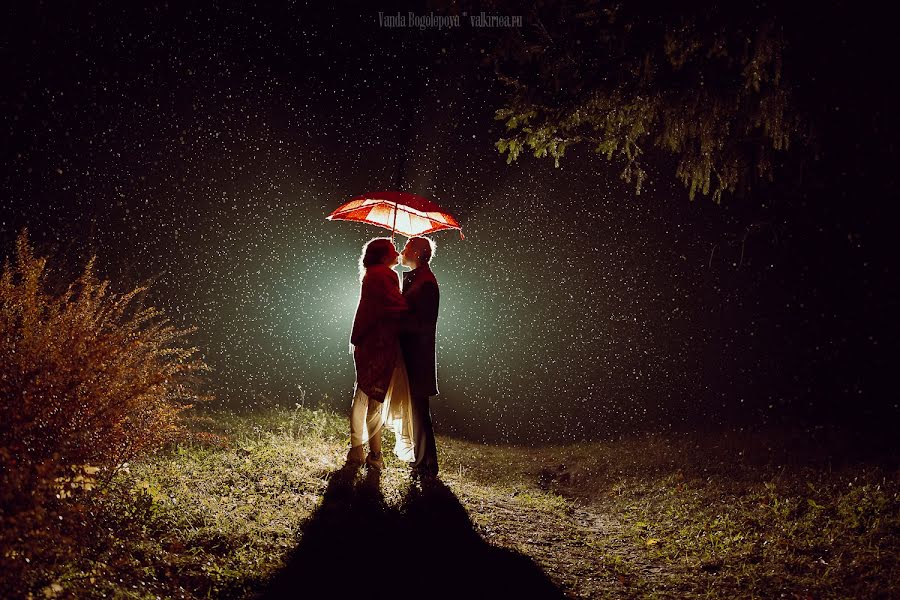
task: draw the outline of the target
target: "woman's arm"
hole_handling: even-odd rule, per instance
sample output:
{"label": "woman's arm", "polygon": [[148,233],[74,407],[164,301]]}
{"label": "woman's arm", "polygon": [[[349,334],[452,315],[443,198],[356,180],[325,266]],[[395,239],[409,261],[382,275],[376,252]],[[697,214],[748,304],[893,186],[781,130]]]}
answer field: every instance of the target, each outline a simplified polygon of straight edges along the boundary
{"label": "woman's arm", "polygon": [[409,307],[407,301],[402,295],[398,279],[395,272],[390,271],[382,279],[383,291],[382,289],[383,299],[382,309],[385,316],[401,315],[409,311]]}
{"label": "woman's arm", "polygon": [[408,304],[400,292],[398,278],[393,270],[370,268],[365,275],[362,282],[360,297],[351,334],[351,343],[356,345],[363,340],[374,325],[381,319],[399,317],[409,313]]}

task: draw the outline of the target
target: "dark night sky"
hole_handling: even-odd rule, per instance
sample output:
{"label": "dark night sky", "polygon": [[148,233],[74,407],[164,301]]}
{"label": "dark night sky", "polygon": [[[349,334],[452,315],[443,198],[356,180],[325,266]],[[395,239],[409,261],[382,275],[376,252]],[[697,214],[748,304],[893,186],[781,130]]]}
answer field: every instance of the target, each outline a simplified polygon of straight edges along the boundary
{"label": "dark night sky", "polygon": [[[842,4],[825,9],[795,52],[814,67],[797,80],[800,95],[822,101],[824,156],[793,195],[773,189],[771,199],[727,199],[721,207],[700,196],[691,203],[664,160],[650,164],[651,182],[640,196],[618,179],[618,166],[575,149],[557,170],[550,161],[524,157],[510,166],[493,146],[503,127],[492,118],[503,97],[479,59],[482,40],[466,29],[446,32],[378,28],[377,8],[361,13],[316,9],[206,8],[106,6],[93,8],[16,7],[3,27],[2,151],[0,241],[5,256],[23,225],[42,248],[56,250],[64,268],[75,268],[96,251],[102,273],[122,287],[159,274],[152,299],[182,325],[197,325],[219,403],[237,407],[323,401],[337,408],[349,404],[354,372],[346,342],[358,292],[356,264],[362,243],[382,230],[323,219],[337,205],[365,191],[400,187],[430,197],[458,216],[467,237],[438,233],[434,269],[443,287],[439,332],[440,395],[433,404],[438,430],[474,437],[545,440],[586,439],[633,428],[698,427],[722,423],[896,422],[896,394],[887,387],[896,339],[896,261],[890,215],[895,200],[891,102],[883,78],[887,47],[862,13],[845,20]],[[751,228],[740,266],[741,241],[750,224],[762,221],[774,226]]]}

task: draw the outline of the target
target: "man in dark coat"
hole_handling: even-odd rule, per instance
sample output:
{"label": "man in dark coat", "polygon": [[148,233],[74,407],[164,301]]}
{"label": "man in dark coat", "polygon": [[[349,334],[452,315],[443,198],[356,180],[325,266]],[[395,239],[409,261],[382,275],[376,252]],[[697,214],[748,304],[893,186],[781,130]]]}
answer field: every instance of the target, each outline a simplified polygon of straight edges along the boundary
{"label": "man in dark coat", "polygon": [[433,243],[425,237],[412,237],[401,252],[401,264],[411,269],[403,275],[402,295],[408,304],[411,315],[401,326],[399,340],[408,375],[411,395],[415,460],[411,465],[414,475],[432,477],[437,476],[438,468],[436,447],[429,404],[429,397],[438,394],[436,370],[436,326],[439,302],[439,288],[435,277],[430,268],[430,262],[433,252]]}

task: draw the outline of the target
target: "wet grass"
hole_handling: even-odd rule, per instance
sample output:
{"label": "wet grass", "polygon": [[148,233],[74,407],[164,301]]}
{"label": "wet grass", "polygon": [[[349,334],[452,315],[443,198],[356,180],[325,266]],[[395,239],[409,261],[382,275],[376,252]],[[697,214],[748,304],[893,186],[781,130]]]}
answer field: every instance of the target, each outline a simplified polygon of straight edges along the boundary
{"label": "wet grass", "polygon": [[[900,596],[899,487],[895,462],[882,451],[855,455],[833,439],[822,445],[823,432],[807,437],[783,432],[779,434],[731,434],[727,437],[649,436],[599,443],[536,448],[493,446],[442,438],[438,442],[446,493],[464,507],[465,523],[486,546],[508,550],[540,568],[559,590],[571,597],[875,598]],[[220,435],[216,444],[182,443],[151,459],[130,465],[114,484],[128,494],[109,494],[118,500],[99,504],[97,538],[68,564],[54,567],[36,579],[36,597],[212,598],[263,597],[272,579],[286,571],[309,523],[322,513],[323,500],[343,461],[347,434],[346,417],[323,410],[299,408],[246,415],[218,415],[197,421],[198,426]],[[379,514],[403,520],[412,485],[403,465],[386,453],[387,467],[378,484]],[[340,598],[340,581],[333,581],[335,593]]]}
{"label": "wet grass", "polygon": [[[603,443],[537,448],[493,448],[485,450],[470,475],[483,482],[491,481],[499,470],[506,481],[534,481],[540,487],[589,510],[598,520],[599,527],[587,528],[585,543],[595,548],[607,571],[619,577],[622,595],[677,597],[729,597],[864,598],[897,597],[900,592],[900,510],[896,449],[888,439],[883,445],[833,430],[818,429],[811,431],[728,432],[719,437],[698,435],[650,435]],[[458,462],[479,451],[454,445],[449,452]],[[519,463],[532,465],[512,473],[505,469],[510,454],[517,455]]]}

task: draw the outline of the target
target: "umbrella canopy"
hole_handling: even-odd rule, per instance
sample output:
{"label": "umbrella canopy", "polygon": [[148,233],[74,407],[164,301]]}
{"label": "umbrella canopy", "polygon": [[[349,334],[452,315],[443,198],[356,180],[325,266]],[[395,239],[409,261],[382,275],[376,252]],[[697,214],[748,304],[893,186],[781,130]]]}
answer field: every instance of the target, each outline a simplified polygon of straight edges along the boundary
{"label": "umbrella canopy", "polygon": [[422,197],[410,193],[394,191],[368,193],[353,199],[339,207],[328,216],[327,220],[337,220],[358,221],[380,226],[408,237],[423,235],[446,229],[458,229],[462,238],[461,226],[455,218],[436,204]]}

